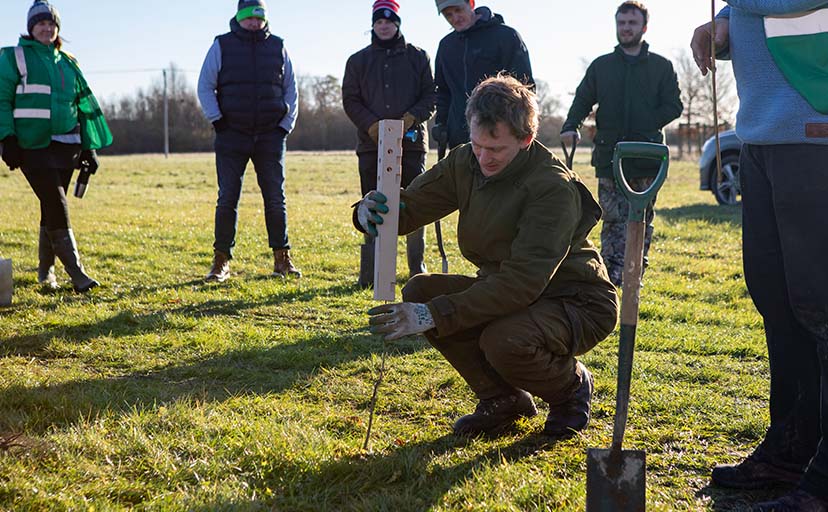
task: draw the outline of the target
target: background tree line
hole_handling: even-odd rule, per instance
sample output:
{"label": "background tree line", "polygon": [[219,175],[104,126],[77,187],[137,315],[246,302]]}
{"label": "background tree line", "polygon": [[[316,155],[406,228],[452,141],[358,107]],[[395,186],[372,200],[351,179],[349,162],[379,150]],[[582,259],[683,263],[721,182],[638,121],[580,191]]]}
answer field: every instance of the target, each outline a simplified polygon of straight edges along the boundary
{"label": "background tree line", "polygon": [[[329,75],[323,77],[303,76],[296,78],[299,94],[299,114],[296,127],[288,140],[288,149],[316,151],[353,149],[356,144],[356,130],[344,112],[341,100],[341,83],[337,77]],[[164,151],[164,81],[160,76],[145,90],[140,88],[133,94],[111,100],[103,99],[102,105],[114,136],[114,144],[104,151],[109,154],[155,153]],[[195,88],[175,64],[171,64],[167,73],[167,85],[170,152],[212,152],[213,130],[202,114]],[[673,60],[680,82],[685,110],[681,117],[668,132],[668,143],[678,146],[680,153],[698,151],[700,143],[712,133],[712,108],[710,79],[702,77],[685,51]],[[541,117],[538,139],[550,148],[560,147],[559,134],[568,105],[552,92],[546,82],[538,80],[536,85]],[[727,66],[720,66],[719,83],[719,114],[726,127],[732,122],[737,106],[732,75]],[[591,139],[589,124],[587,119],[583,143],[588,145]]]}
{"label": "background tree line", "polygon": [[[299,95],[299,114],[296,127],[287,141],[290,150],[353,150],[356,145],[356,129],[346,115],[342,106],[340,81],[336,76],[328,75],[323,77],[303,76],[296,78]],[[109,154],[154,153],[163,152],[164,114],[164,80],[159,77],[146,90],[138,89],[135,93],[112,100],[102,99],[102,106],[114,137],[114,144],[103,151]],[[173,63],[167,73],[167,84],[170,152],[199,152],[212,150],[213,132],[211,125],[203,116],[194,86],[188,82],[184,74]],[[539,138],[545,142],[557,144],[562,120],[560,115],[561,105],[559,98],[551,94],[546,83],[538,82],[538,92],[542,118]]]}

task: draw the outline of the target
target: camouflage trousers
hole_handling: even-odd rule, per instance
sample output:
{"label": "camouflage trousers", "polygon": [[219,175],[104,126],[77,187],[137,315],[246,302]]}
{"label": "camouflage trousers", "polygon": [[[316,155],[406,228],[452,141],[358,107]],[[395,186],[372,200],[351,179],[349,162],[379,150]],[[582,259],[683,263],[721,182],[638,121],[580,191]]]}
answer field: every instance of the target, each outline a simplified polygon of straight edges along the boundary
{"label": "camouflage trousers", "polygon": [[[599,178],[598,193],[600,206],[603,210],[603,223],[601,231],[601,255],[607,268],[610,279],[615,286],[621,286],[624,260],[626,237],[626,227],[629,211],[629,203],[623,194],[617,187],[613,178]],[[645,217],[646,225],[644,247],[644,269],[648,264],[648,253],[653,233],[654,208],[655,198],[652,203],[648,206]],[[627,181],[632,189],[638,191],[646,190],[655,180],[652,176],[642,178],[632,178]]]}

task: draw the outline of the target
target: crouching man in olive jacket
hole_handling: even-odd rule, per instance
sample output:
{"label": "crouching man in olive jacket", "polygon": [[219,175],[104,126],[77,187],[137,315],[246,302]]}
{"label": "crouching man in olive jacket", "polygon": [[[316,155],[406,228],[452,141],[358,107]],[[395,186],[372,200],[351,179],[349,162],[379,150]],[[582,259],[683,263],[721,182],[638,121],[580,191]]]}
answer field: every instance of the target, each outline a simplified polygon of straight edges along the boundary
{"label": "crouching man in olive jacket", "polygon": [[[399,232],[401,236],[459,210],[458,243],[463,256],[480,268],[476,276],[425,274],[414,276],[403,288],[403,303],[380,306],[369,310],[371,332],[386,335],[387,341],[422,332],[463,377],[480,400],[475,411],[456,420],[454,432],[461,435],[496,434],[509,429],[518,418],[537,415],[533,394],[551,405],[543,433],[562,438],[588,426],[593,379],[586,367],[575,359],[609,335],[617,321],[618,299],[598,251],[586,237],[602,215],[598,204],[577,176],[535,138],[538,127],[538,109],[535,93],[512,77],[500,76],[483,81],[472,93],[466,111],[472,142],[454,149],[448,157],[414,180],[400,195],[406,207],[400,211]],[[372,190],[355,208],[355,225],[362,231],[373,233],[387,211],[384,195]]]}

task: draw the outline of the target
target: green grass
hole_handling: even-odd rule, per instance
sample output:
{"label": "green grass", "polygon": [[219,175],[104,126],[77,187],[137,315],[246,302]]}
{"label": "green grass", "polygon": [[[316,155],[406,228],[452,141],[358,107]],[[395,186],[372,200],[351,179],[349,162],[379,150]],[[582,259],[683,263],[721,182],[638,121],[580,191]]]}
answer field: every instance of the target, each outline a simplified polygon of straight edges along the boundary
{"label": "green grass", "polygon": [[[538,435],[545,414],[521,424],[517,434],[497,439],[460,440],[449,434],[453,419],[474,409],[474,397],[449,365],[420,337],[390,346],[389,369],[380,393],[370,452],[362,452],[371,392],[384,344],[367,333],[365,312],[372,304],[371,293],[355,287],[361,236],[351,226],[349,205],[358,197],[357,164],[353,154],[288,154],[287,190],[292,251],[305,278],[285,281],[271,279],[261,201],[251,168],[240,210],[239,234],[232,279],[222,285],[202,283],[211,259],[215,178],[212,155],[106,157],[84,200],[70,199],[72,219],[87,270],[105,285],[86,296],[72,294],[60,267],[61,292],[43,293],[36,282],[37,201],[20,173],[0,172],[0,256],[14,258],[15,305],[0,312],[0,436],[20,435],[0,453],[0,509],[13,510],[503,510],[582,510],[585,498],[585,449],[609,446],[614,408],[616,333],[583,358],[596,376],[593,423],[582,436],[552,445]],[[678,162],[659,198],[655,238],[643,289],[627,447],[647,450],[649,510],[736,510],[771,493],[736,493],[710,487],[708,477],[713,464],[739,460],[760,440],[767,422],[768,365],[761,321],[746,292],[741,270],[739,209],[716,206],[710,193],[698,191],[698,172],[693,162]],[[474,269],[460,258],[451,217],[443,226],[453,272],[472,273]],[[575,165],[594,191],[597,186],[583,154]],[[439,269],[439,254],[431,243],[426,258],[430,269]]]}

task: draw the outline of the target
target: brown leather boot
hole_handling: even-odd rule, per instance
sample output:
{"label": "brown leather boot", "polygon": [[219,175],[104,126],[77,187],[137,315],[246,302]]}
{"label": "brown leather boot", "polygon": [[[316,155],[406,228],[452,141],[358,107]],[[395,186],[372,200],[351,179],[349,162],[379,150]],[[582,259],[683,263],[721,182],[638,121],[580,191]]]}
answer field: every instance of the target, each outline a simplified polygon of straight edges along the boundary
{"label": "brown leather boot", "polygon": [[289,249],[273,249],[274,261],[274,269],[271,277],[279,277],[284,278],[288,275],[293,275],[297,277],[301,277],[301,271],[294,266],[291,260]]}
{"label": "brown leather boot", "polygon": [[205,278],[205,281],[211,281],[222,282],[230,277],[229,256],[221,251],[215,250],[212,266]]}

